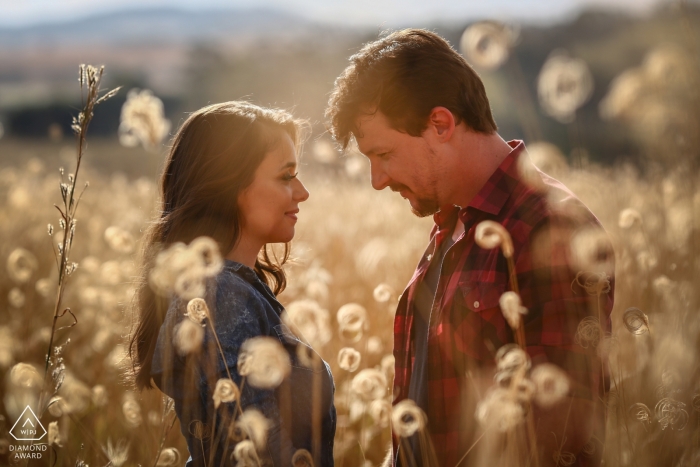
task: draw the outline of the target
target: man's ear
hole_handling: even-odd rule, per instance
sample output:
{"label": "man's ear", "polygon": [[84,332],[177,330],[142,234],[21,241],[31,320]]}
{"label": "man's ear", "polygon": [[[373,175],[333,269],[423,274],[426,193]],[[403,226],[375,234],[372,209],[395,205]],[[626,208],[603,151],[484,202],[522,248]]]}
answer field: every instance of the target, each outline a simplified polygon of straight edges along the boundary
{"label": "man's ear", "polygon": [[445,142],[450,139],[455,129],[455,118],[451,111],[444,107],[439,106],[432,109],[428,121],[428,129],[432,131],[433,135],[441,142]]}

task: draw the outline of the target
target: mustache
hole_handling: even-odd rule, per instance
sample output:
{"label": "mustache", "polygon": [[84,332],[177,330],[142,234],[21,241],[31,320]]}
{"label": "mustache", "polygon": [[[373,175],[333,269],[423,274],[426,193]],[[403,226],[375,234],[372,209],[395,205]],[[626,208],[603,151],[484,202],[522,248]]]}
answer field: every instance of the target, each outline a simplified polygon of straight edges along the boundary
{"label": "mustache", "polygon": [[393,184],[388,187],[394,192],[398,192],[405,189],[408,190],[408,187],[404,185],[400,184]]}

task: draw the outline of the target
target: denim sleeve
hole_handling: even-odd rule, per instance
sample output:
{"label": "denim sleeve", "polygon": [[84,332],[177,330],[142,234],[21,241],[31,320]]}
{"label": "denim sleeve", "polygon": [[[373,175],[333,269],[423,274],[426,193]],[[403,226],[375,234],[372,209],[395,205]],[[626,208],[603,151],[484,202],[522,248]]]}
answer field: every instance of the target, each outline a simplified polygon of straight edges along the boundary
{"label": "denim sleeve", "polygon": [[[217,349],[215,377],[210,379],[203,373],[200,381],[201,387],[200,394],[207,395],[206,410],[213,418],[216,411],[216,427],[216,432],[226,433],[229,427],[225,425],[235,419],[237,407],[236,403],[223,403],[215,410],[212,397],[216,380],[228,377],[228,373],[240,389],[243,380],[237,369],[238,357],[242,345],[246,340],[254,337],[270,335],[277,313],[252,285],[235,274],[223,274],[218,277],[215,298],[210,304],[211,319],[206,328],[205,347]],[[291,441],[281,428],[281,419],[275,391],[256,388],[246,383],[243,387],[241,395],[241,406],[243,410],[254,408],[260,411],[271,423],[268,433],[267,451],[273,465],[278,467],[291,465],[291,458],[294,451]],[[232,443],[223,442],[217,445],[216,460],[226,462],[233,451]],[[214,338],[215,331],[222,349],[211,342]]]}

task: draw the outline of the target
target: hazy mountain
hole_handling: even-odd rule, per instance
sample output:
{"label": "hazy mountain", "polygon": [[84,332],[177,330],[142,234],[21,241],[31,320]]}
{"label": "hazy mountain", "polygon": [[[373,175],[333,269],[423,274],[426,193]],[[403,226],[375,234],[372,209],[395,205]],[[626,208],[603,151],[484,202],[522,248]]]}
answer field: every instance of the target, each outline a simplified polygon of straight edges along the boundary
{"label": "hazy mountain", "polygon": [[324,27],[301,17],[277,10],[265,9],[254,9],[191,11],[158,8],[154,9],[123,11],[102,14],[72,21],[41,24],[16,28],[0,27],[0,47],[22,47],[40,45],[64,46],[82,44],[102,45],[107,44],[111,45],[149,43],[166,43],[171,45],[201,41],[228,41],[246,37],[281,36],[295,36],[318,32]]}

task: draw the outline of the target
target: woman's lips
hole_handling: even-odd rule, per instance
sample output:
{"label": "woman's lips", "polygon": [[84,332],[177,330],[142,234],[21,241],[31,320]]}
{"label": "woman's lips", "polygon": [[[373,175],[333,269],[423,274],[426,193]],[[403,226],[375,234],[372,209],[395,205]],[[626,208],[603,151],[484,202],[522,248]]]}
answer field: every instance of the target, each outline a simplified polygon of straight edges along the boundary
{"label": "woman's lips", "polygon": [[296,214],[300,211],[297,209],[295,210],[289,211],[285,213],[285,215],[295,220],[297,220],[297,216]]}

